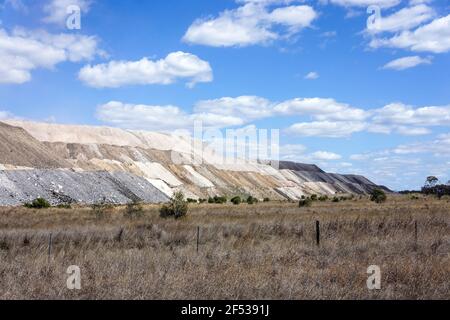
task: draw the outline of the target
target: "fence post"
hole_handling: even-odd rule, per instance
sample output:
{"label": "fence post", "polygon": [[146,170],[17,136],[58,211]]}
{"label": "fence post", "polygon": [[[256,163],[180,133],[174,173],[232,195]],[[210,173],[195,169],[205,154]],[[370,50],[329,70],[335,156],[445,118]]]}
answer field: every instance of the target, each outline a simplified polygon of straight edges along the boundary
{"label": "fence post", "polygon": [[198,225],[197,229],[197,233],[196,246],[196,250],[198,254],[199,251],[199,236],[200,228]]}
{"label": "fence post", "polygon": [[414,233],[415,245],[414,249],[415,247],[415,250],[417,250],[418,242],[418,227],[417,220],[415,220],[414,229]]}
{"label": "fence post", "polygon": [[48,258],[49,262],[51,261],[52,245],[52,233],[50,233],[49,237],[48,252]]}
{"label": "fence post", "polygon": [[320,246],[320,222],[318,221],[316,221],[316,242],[317,246]]}

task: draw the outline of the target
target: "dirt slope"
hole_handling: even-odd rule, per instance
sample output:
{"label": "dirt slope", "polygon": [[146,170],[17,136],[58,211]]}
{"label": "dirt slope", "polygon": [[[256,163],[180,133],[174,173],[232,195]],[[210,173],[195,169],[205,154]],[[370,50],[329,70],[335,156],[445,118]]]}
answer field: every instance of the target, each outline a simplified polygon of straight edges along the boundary
{"label": "dirt slope", "polygon": [[22,128],[16,127],[0,122],[0,164],[22,167],[37,168],[65,168],[70,166],[70,164],[62,158],[58,157],[52,152],[41,142],[34,138]]}

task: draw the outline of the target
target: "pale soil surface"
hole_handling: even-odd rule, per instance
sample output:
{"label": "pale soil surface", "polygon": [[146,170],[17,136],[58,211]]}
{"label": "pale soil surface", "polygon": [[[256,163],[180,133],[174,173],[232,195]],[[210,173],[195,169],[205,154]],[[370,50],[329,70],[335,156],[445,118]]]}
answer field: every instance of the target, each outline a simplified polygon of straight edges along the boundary
{"label": "pale soil surface", "polygon": [[[37,298],[88,299],[427,299],[450,299],[450,202],[446,200],[425,199],[415,200],[403,196],[389,198],[387,202],[379,205],[364,199],[337,203],[329,202],[315,202],[311,208],[300,208],[294,203],[271,202],[254,205],[191,205],[188,217],[178,221],[162,219],[158,214],[158,205],[146,206],[142,217],[131,219],[124,216],[125,207],[97,209],[85,208],[36,210],[20,208],[0,208],[0,299]],[[78,265],[81,271],[81,290],[68,291],[66,270],[71,265]],[[381,267],[381,290],[367,290],[367,269],[371,264]],[[321,221],[321,242],[319,248],[315,242],[315,220]],[[196,244],[196,227],[200,227],[199,248],[197,253]],[[49,234],[52,233],[52,251],[48,257]],[[418,228],[416,243],[414,225],[417,220]]]}

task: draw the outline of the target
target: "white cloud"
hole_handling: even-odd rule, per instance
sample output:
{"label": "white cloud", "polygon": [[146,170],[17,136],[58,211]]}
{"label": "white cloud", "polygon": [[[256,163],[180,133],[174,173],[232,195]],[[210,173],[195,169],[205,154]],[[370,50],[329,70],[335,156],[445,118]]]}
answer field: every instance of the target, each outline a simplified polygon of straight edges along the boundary
{"label": "white cloud", "polygon": [[188,117],[182,110],[175,106],[159,106],[141,105],[125,104],[121,102],[112,101],[97,108],[97,118],[105,122],[121,127],[132,129],[155,130],[159,130],[163,131],[184,128]]}
{"label": "white cloud", "polygon": [[370,42],[370,46],[373,48],[385,47],[398,48],[409,50],[416,52],[423,52],[444,53],[450,51],[450,15],[436,19],[425,25],[419,27],[413,31],[404,31],[390,38],[386,38],[374,39]]}
{"label": "white cloud", "polygon": [[409,30],[422,24],[432,19],[436,14],[434,10],[430,7],[424,4],[420,4],[415,6],[403,8],[396,12],[388,16],[382,16],[377,22],[376,27],[372,28],[366,29],[366,32],[373,34],[385,32],[396,32],[405,30]]}
{"label": "white cloud", "polygon": [[373,119],[374,123],[378,123],[400,125],[430,126],[446,126],[450,125],[450,106],[443,106],[439,107],[435,106],[431,106],[416,108],[400,103],[393,103],[376,110]]}
{"label": "white cloud", "polygon": [[402,70],[408,69],[423,64],[430,64],[432,59],[428,58],[424,58],[417,56],[409,56],[393,60],[383,66],[383,69]]}
{"label": "white cloud", "polygon": [[338,154],[332,152],[324,151],[319,151],[315,152],[310,155],[312,159],[319,160],[324,160],[328,161],[333,160],[338,160],[342,158],[342,156]]}
{"label": "white cloud", "polygon": [[372,5],[377,5],[383,8],[387,8],[392,7],[397,5],[402,1],[400,0],[329,0],[330,3],[346,7],[362,7],[366,8]]}
{"label": "white cloud", "polygon": [[410,127],[400,126],[396,128],[396,132],[402,135],[411,136],[422,135],[426,135],[431,133],[431,130],[421,127]]}
{"label": "white cloud", "polygon": [[229,97],[225,97],[217,99],[207,100],[202,100],[195,104],[194,111],[199,113],[206,112],[224,116],[229,115],[234,115],[249,120],[257,119],[266,117],[270,117],[273,113],[273,104],[267,99],[255,96],[240,96],[235,98]]}
{"label": "white cloud", "polygon": [[323,137],[334,138],[347,137],[356,132],[363,131],[366,127],[366,123],[356,122],[341,122],[319,121],[309,122],[297,123],[291,126],[286,130],[288,133],[300,136],[310,136]]}
{"label": "white cloud", "polygon": [[[268,5],[285,5],[293,1],[237,1],[244,4],[235,9],[225,11],[220,13],[218,17],[198,19],[190,26],[183,37],[183,41],[188,43],[205,45],[217,47],[244,46],[267,43],[271,41],[297,33],[302,29],[311,25],[312,21],[317,18],[317,14],[312,7],[306,5],[292,6],[282,6],[269,12]],[[284,35],[274,28],[278,25],[285,26],[288,32]]]}
{"label": "white cloud", "polygon": [[168,54],[164,59],[154,61],[144,58],[138,61],[111,61],[107,64],[89,65],[82,68],[79,73],[79,79],[91,87],[101,88],[106,87],[111,88],[115,88],[127,85],[171,84],[180,79],[187,79],[189,87],[201,82],[211,82],[213,78],[212,70],[209,63],[192,54],[179,51]]}
{"label": "white cloud", "polygon": [[66,61],[75,62],[79,62],[85,60],[89,60],[102,53],[97,47],[97,39],[93,36],[88,36],[73,34],[51,34],[44,32],[33,32],[17,29],[10,35],[5,29],[0,29],[0,62],[0,83],[6,83],[21,84],[31,80],[31,71],[38,68],[52,69],[58,64]]}
{"label": "white cloud", "polygon": [[296,98],[294,99],[285,101],[276,105],[274,109],[276,113],[284,115],[291,115],[295,114],[300,115],[312,115],[315,119],[323,121],[328,120],[358,121],[366,119],[368,117],[368,113],[362,109],[354,108],[346,104],[337,102],[333,99],[327,98]]}
{"label": "white cloud", "polygon": [[[166,121],[166,117],[170,118],[168,127],[191,129],[195,120],[201,120],[204,126],[217,128],[241,126],[257,120],[272,117],[310,116],[311,120],[303,119],[295,122],[285,129],[286,133],[300,136],[337,138],[348,137],[357,132],[368,132],[382,134],[396,134],[408,136],[428,135],[432,133],[430,127],[445,126],[450,126],[450,106],[429,106],[417,108],[400,103],[392,103],[381,108],[365,110],[352,107],[347,104],[337,102],[333,99],[315,98],[296,98],[279,103],[257,96],[240,96],[235,98],[229,97],[199,101],[194,105],[192,113],[185,113],[180,108],[171,106],[171,108],[158,106],[134,105],[112,102],[103,106],[109,116],[101,119],[105,121],[132,128],[141,127],[152,127],[154,131],[158,129],[157,123]],[[151,115],[155,114],[157,121],[150,120],[144,113]],[[179,124],[174,126],[173,121]],[[164,115],[166,108],[168,112]]]}
{"label": "white cloud", "polygon": [[43,7],[44,13],[47,15],[42,19],[46,23],[51,23],[61,25],[65,25],[68,16],[67,9],[71,6],[78,6],[83,14],[89,11],[92,1],[90,0],[51,0]]}
{"label": "white cloud", "polygon": [[232,116],[226,116],[209,113],[196,113],[190,114],[185,112],[177,106],[169,105],[163,106],[155,105],[133,104],[128,104],[117,101],[111,101],[97,107],[97,119],[119,127],[131,129],[138,129],[152,131],[162,131],[187,130],[193,129],[194,121],[202,121],[204,127],[215,127],[219,128],[224,127],[241,125],[244,123],[242,119]]}
{"label": "white cloud", "polygon": [[314,72],[308,72],[310,73],[306,74],[304,78],[308,80],[314,80],[319,78],[319,74],[318,73],[313,71]]}

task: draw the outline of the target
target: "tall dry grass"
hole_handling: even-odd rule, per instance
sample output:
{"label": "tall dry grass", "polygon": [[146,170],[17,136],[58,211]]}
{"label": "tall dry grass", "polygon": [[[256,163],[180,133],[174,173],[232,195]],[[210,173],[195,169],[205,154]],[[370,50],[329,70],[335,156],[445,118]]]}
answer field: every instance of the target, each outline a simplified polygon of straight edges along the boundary
{"label": "tall dry grass", "polygon": [[[131,219],[124,216],[125,208],[106,208],[104,214],[99,215],[89,208],[32,210],[21,208],[0,208],[0,299],[283,299],[450,299],[450,202],[428,198],[413,201],[407,197],[391,197],[385,204],[377,205],[366,199],[339,203],[315,202],[311,208],[300,208],[294,203],[261,203],[257,205],[192,205],[190,215],[182,220],[166,220],[159,217],[157,206],[145,206],[143,216]],[[66,268],[72,264],[81,267],[82,290],[68,290],[66,286]],[[382,268],[382,290],[367,290],[367,266],[376,264]],[[315,220],[321,223],[321,244],[318,248],[315,241]],[[50,260],[48,254],[49,233],[52,233],[52,251]],[[414,221],[418,222],[418,242],[414,241]],[[197,225],[200,229],[199,253],[196,249]]]}

